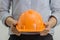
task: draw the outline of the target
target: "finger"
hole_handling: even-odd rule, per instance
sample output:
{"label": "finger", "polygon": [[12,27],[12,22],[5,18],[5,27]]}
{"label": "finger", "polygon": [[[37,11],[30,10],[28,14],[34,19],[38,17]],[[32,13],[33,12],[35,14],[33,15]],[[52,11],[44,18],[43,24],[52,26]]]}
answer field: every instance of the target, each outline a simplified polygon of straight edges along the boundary
{"label": "finger", "polygon": [[16,27],[17,23],[17,21],[13,21],[15,22],[11,25],[14,27]]}
{"label": "finger", "polygon": [[50,30],[50,26],[48,21],[46,24],[45,22],[46,26],[45,30],[48,31]]}
{"label": "finger", "polygon": [[17,23],[16,19],[14,22],[14,25],[18,24]]}
{"label": "finger", "polygon": [[20,36],[21,33],[17,31],[16,27],[13,26],[15,25],[10,25],[12,26],[11,29],[11,30],[15,35]]}
{"label": "finger", "polygon": [[49,30],[45,30],[39,34],[42,36],[46,36],[49,32]]}
{"label": "finger", "polygon": [[42,32],[39,34],[42,36],[46,36],[49,32],[49,30],[48,25],[49,27],[48,23],[45,23],[46,29]]}
{"label": "finger", "polygon": [[49,25],[48,24],[48,22],[44,23],[45,26]]}
{"label": "finger", "polygon": [[15,26],[16,26],[17,22],[18,21],[14,20],[12,25]]}
{"label": "finger", "polygon": [[49,32],[49,30],[45,30],[42,32],[39,33],[41,34],[48,34]]}
{"label": "finger", "polygon": [[49,25],[48,22],[44,24],[45,26],[46,29]]}
{"label": "finger", "polygon": [[45,30],[47,31],[50,31],[51,28],[49,24]]}
{"label": "finger", "polygon": [[47,32],[43,33],[40,33],[41,36],[45,36],[49,33]]}

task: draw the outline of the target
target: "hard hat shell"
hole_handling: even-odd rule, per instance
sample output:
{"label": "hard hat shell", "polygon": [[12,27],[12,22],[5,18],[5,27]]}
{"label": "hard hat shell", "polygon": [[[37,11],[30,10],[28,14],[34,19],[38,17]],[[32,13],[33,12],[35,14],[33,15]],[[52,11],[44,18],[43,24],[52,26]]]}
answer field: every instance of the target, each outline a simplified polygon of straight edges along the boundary
{"label": "hard hat shell", "polygon": [[28,10],[22,13],[19,18],[18,22],[16,26],[16,29],[20,32],[40,32],[44,30],[45,28],[45,26],[41,15],[39,14],[41,13],[39,13],[34,10],[30,9],[31,10]]}

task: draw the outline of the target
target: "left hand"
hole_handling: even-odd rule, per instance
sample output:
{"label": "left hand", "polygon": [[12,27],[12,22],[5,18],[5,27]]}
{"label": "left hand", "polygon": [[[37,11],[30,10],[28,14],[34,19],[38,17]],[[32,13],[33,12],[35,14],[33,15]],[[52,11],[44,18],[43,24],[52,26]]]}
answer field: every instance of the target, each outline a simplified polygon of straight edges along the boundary
{"label": "left hand", "polygon": [[46,28],[44,31],[40,32],[41,37],[42,36],[46,36],[49,32],[51,29],[51,27],[52,29],[54,25],[55,26],[57,22],[56,18],[53,17],[52,16],[46,24],[45,22]]}
{"label": "left hand", "polygon": [[41,37],[42,36],[46,36],[49,32],[51,29],[51,25],[48,23],[50,22],[46,23],[45,22],[46,27],[44,31],[40,32]]}

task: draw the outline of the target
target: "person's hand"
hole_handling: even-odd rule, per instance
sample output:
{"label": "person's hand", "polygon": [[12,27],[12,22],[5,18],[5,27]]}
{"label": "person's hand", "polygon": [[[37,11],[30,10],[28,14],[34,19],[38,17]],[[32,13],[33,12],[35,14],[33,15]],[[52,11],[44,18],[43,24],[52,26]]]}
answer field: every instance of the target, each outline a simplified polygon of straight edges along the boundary
{"label": "person's hand", "polygon": [[21,33],[17,31],[16,27],[17,21],[12,18],[13,17],[9,17],[6,19],[6,23],[9,27],[10,25],[11,30],[15,35],[20,36]]}
{"label": "person's hand", "polygon": [[46,27],[44,31],[40,32],[41,37],[42,36],[44,36],[48,35],[48,34],[51,29],[51,25],[48,23],[50,22],[46,23],[45,24]]}
{"label": "person's hand", "polygon": [[52,17],[51,17],[47,23],[45,23],[46,29],[44,31],[40,32],[41,37],[42,36],[46,36],[49,32],[51,29],[52,28],[56,25],[57,21],[56,18]]}

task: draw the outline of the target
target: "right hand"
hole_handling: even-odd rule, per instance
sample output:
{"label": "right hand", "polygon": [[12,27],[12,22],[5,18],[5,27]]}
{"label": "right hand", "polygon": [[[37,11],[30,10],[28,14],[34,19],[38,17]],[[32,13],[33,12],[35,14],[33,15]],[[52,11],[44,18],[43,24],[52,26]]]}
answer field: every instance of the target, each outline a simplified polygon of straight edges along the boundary
{"label": "right hand", "polygon": [[17,21],[10,17],[9,16],[6,20],[6,23],[9,27],[10,25],[11,30],[15,35],[20,36],[21,33],[17,31],[16,27],[15,27],[17,23]]}

